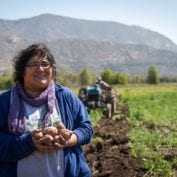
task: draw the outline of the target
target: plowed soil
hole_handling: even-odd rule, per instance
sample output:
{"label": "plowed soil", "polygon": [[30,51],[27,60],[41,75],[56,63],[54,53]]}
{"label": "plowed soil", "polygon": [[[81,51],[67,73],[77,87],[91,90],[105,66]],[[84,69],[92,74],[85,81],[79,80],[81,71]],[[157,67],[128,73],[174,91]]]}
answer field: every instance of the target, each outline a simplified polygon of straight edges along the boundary
{"label": "plowed soil", "polygon": [[122,104],[121,108],[118,115],[113,117],[115,119],[110,119],[103,117],[101,119],[94,128],[94,136],[93,141],[91,144],[84,146],[84,150],[86,159],[91,169],[92,173],[92,177],[142,177],[147,171],[142,167],[142,163],[141,159],[138,159],[130,156],[130,152],[131,150],[129,146],[129,139],[127,135],[127,132],[130,128],[126,120],[128,110],[128,106],[126,104]]}

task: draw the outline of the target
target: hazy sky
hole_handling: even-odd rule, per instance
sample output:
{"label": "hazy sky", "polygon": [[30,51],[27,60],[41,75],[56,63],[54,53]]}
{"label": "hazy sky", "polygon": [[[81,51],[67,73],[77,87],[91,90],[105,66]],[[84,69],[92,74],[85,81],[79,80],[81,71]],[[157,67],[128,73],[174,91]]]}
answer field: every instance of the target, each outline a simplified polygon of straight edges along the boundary
{"label": "hazy sky", "polygon": [[113,21],[123,23],[129,25],[134,25],[141,26],[146,28],[160,33],[166,36],[172,40],[177,44],[177,0],[0,0],[0,19],[17,19],[26,18],[34,16],[45,13],[49,13],[58,15],[62,15],[72,17],[83,19]]}

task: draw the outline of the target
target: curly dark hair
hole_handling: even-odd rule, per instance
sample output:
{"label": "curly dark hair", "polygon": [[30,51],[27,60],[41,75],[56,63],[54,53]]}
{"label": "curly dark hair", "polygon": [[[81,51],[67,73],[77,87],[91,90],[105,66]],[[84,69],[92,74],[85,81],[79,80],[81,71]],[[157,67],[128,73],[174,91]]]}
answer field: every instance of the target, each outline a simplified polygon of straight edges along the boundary
{"label": "curly dark hair", "polygon": [[55,62],[56,64],[54,57],[48,48],[44,43],[36,43],[31,45],[25,49],[21,50],[18,55],[14,57],[13,61],[14,75],[13,74],[14,78],[13,79],[16,84],[18,82],[23,85],[24,79],[24,73],[26,65],[30,59],[36,56],[44,58],[45,57],[50,62],[52,69],[53,73],[53,77],[55,80],[56,73],[56,69]]}

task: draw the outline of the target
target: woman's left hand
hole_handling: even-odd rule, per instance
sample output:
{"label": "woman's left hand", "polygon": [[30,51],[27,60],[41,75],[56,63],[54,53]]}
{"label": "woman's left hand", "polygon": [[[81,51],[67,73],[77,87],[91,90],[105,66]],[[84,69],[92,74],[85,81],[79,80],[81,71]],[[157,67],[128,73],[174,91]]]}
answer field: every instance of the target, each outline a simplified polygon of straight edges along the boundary
{"label": "woman's left hand", "polygon": [[61,128],[63,129],[59,130],[57,135],[55,136],[54,137],[54,146],[55,144],[57,148],[58,145],[58,148],[63,147],[61,148],[72,146],[77,144],[77,139],[76,135],[73,135],[72,137],[73,132],[70,130],[65,128]]}

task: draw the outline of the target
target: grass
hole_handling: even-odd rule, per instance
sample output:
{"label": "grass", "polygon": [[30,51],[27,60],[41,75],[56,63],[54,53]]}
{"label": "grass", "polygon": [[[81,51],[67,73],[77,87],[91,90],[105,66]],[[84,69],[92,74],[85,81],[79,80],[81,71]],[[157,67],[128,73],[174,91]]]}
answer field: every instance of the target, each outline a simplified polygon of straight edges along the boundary
{"label": "grass", "polygon": [[[131,155],[143,159],[144,167],[148,169],[146,176],[161,177],[174,177],[177,170],[177,155],[172,155],[171,159],[165,158],[175,149],[177,153],[177,84],[170,84],[148,85],[137,85],[133,84],[135,85],[119,86],[117,87],[118,91],[122,96],[127,103],[129,107],[128,122],[131,126],[128,134],[131,140],[130,146],[132,147]],[[90,116],[94,126],[102,114],[100,110],[94,110],[90,112]]]}
{"label": "grass", "polygon": [[97,124],[96,123],[101,119],[103,112],[102,114],[102,109],[97,109],[93,110],[90,110],[90,114],[89,112],[93,126]]}
{"label": "grass", "polygon": [[129,106],[129,110],[128,121],[132,126],[129,132],[129,137],[131,138],[132,154],[134,156],[142,158],[144,162],[144,166],[150,170],[154,177],[170,177],[174,176],[175,172],[174,165],[177,160],[174,156],[170,161],[165,159],[165,156],[173,149],[177,149],[177,84],[163,84],[154,86],[152,85],[135,85],[123,87],[119,87],[118,90],[123,96],[123,99],[127,102]]}

